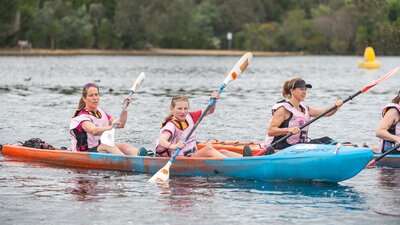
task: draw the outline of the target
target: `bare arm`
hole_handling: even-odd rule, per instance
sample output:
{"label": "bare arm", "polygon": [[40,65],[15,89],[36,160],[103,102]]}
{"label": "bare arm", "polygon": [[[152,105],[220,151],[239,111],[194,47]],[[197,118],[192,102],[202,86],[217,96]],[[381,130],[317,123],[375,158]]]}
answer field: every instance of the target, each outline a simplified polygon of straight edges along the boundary
{"label": "bare arm", "polygon": [[210,108],[206,114],[206,116],[211,114],[214,113],[216,107],[217,101],[219,97],[219,94],[215,91],[213,91],[211,95],[211,98],[216,98],[216,101],[215,102]]}
{"label": "bare arm", "polygon": [[268,135],[271,136],[275,137],[278,136],[285,135],[290,132],[294,134],[296,134],[300,132],[300,130],[298,127],[284,128],[279,128],[279,127],[283,122],[289,118],[290,114],[284,107],[280,107],[275,111],[269,126],[268,131]]}
{"label": "bare arm", "polygon": [[89,121],[85,121],[82,123],[82,127],[84,131],[94,136],[98,136],[102,134],[103,132],[107,130],[111,130],[113,124],[108,126],[101,127],[97,127],[92,123],[94,122]]}
{"label": "bare arm", "polygon": [[[324,108],[315,108],[309,107],[309,112],[311,117],[316,117],[322,114],[330,109],[332,107]],[[333,110],[325,115],[327,117],[329,117],[335,114],[343,104],[343,100],[340,99],[336,101],[335,104],[337,107]]]}
{"label": "bare arm", "polygon": [[395,142],[400,143],[400,137],[389,133],[388,130],[392,125],[396,123],[400,120],[400,116],[398,111],[396,109],[392,108],[387,111],[384,117],[381,121],[375,133],[377,137],[382,139]]}
{"label": "bare arm", "polygon": [[[119,123],[117,128],[124,128],[125,124],[126,124],[128,115],[127,111],[124,111],[122,114],[122,115],[118,122]],[[114,122],[118,119],[112,118],[110,120],[110,125],[114,123],[112,122]]]}
{"label": "bare arm", "polygon": [[159,146],[160,146],[166,149],[172,149],[174,150],[178,148],[183,148],[187,145],[182,141],[180,141],[176,144],[172,144],[168,141],[171,136],[172,135],[168,132],[165,132],[161,134],[159,142]]}

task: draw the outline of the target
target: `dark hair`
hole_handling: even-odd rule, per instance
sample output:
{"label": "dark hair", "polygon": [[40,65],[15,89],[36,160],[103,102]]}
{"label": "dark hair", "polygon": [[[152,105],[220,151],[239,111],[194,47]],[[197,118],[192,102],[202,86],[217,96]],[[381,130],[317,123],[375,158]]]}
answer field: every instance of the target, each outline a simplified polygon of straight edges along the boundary
{"label": "dark hair", "polygon": [[84,103],[83,98],[87,96],[87,90],[91,87],[95,87],[98,91],[100,94],[99,87],[94,83],[88,83],[84,85],[82,90],[82,94],[78,104],[78,107],[75,112],[73,116],[74,117],[76,117],[79,113],[81,110],[85,108],[85,101]]}
{"label": "dark hair", "polygon": [[[188,102],[189,104],[189,100],[188,97],[184,95],[179,94],[177,95],[176,95],[172,98],[170,106],[175,108],[176,102]],[[164,119],[162,123],[162,126],[160,127],[164,127],[169,120],[173,117],[173,113],[171,111]]]}
{"label": "dark hair", "polygon": [[398,103],[396,104],[400,103],[400,91],[399,91],[396,97],[392,99],[392,103]]}

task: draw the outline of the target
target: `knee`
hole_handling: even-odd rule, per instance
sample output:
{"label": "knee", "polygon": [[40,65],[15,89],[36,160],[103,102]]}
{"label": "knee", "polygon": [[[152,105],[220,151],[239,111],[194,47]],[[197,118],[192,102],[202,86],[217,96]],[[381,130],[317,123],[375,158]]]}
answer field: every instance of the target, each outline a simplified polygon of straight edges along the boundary
{"label": "knee", "polygon": [[211,145],[207,145],[201,149],[201,151],[205,151],[210,152],[215,150]]}
{"label": "knee", "polygon": [[129,148],[130,146],[126,143],[119,143],[118,146],[120,148]]}

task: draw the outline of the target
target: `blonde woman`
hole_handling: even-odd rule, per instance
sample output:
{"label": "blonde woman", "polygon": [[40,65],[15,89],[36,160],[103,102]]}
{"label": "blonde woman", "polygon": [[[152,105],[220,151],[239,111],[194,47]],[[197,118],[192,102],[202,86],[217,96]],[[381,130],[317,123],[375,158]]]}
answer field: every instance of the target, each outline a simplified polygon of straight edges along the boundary
{"label": "blonde woman", "polygon": [[[172,98],[170,106],[170,112],[163,122],[156,148],[156,152],[158,156],[171,156],[179,147],[181,150],[178,156],[191,157],[214,157],[218,158],[233,157],[242,157],[242,155],[226,150],[217,150],[211,146],[207,146],[201,149],[197,149],[196,142],[196,135],[194,131],[185,143],[183,140],[189,133],[202,114],[202,110],[189,112],[189,99],[183,95],[177,95]],[[216,105],[216,101],[206,114],[206,116],[211,114],[215,111]],[[211,94],[211,98],[219,98],[219,94],[215,91]]]}

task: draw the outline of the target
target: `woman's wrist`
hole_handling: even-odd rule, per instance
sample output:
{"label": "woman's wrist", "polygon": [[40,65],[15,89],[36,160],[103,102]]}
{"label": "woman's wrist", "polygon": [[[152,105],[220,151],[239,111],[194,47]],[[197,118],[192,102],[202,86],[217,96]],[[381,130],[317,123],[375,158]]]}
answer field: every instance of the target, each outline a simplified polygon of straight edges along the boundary
{"label": "woman's wrist", "polygon": [[173,145],[170,141],[167,146],[167,149],[172,149],[172,145]]}
{"label": "woman's wrist", "polygon": [[288,134],[289,133],[289,129],[288,128],[284,128],[284,134]]}

